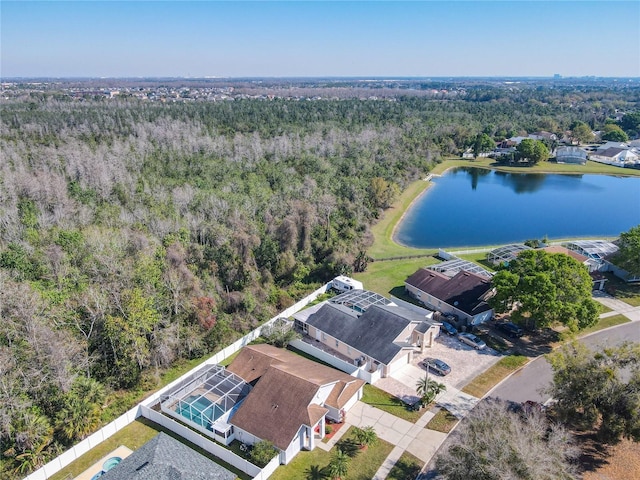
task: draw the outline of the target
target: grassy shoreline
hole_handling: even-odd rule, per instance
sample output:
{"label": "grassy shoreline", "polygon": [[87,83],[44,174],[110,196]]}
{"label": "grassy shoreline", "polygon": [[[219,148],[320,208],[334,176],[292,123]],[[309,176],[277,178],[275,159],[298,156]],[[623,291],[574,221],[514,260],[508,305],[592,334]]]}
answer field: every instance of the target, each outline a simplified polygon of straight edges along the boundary
{"label": "grassy shoreline", "polygon": [[[403,245],[394,239],[396,229],[406,214],[417,200],[428,191],[432,183],[424,179],[420,179],[409,185],[391,207],[385,211],[381,219],[371,229],[374,238],[374,242],[367,252],[374,260],[382,260],[395,259],[399,257],[416,257],[433,255],[438,249],[422,249]],[[452,168],[469,167],[474,167],[512,173],[569,174],[592,174],[640,177],[640,170],[624,169],[594,162],[587,162],[585,166],[558,164],[547,162],[530,167],[512,167],[496,164],[493,159],[483,158],[474,160],[448,159],[437,165],[429,174],[434,175],[442,175]],[[497,246],[472,246],[468,247],[456,247],[455,250],[478,249],[489,249]],[[562,238],[551,240],[556,241],[570,240]]]}

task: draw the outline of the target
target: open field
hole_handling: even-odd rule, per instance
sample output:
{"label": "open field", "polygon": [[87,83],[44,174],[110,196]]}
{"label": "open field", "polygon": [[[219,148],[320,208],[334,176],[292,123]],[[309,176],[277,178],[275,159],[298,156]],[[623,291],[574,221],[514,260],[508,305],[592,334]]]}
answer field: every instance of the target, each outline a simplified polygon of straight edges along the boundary
{"label": "open field", "polygon": [[438,263],[440,261],[432,256],[426,256],[424,257],[399,260],[388,260],[369,263],[367,270],[365,272],[353,274],[353,277],[363,283],[366,289],[379,293],[386,296],[390,294],[399,295],[398,286],[403,293],[405,280],[419,268]]}
{"label": "open field", "polygon": [[431,249],[417,249],[400,245],[394,242],[392,238],[394,229],[410,206],[431,184],[422,180],[418,180],[409,185],[402,193],[399,199],[388,209],[384,212],[383,216],[376,225],[373,226],[371,230],[375,239],[374,243],[369,249],[367,253],[375,259],[378,259],[411,255],[428,255],[433,254],[435,250]]}

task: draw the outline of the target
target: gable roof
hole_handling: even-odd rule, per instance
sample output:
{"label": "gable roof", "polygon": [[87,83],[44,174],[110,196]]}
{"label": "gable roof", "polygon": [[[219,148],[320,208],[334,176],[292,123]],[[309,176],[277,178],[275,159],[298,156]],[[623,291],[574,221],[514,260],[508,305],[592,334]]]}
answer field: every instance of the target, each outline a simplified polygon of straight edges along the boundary
{"label": "gable roof", "polygon": [[234,480],[236,475],[177,440],[162,432],[121,461],[118,465],[99,478],[106,480]]}
{"label": "gable roof", "polygon": [[261,378],[235,414],[230,419],[230,423],[244,430],[261,439],[269,440],[277,447],[282,450],[286,450],[302,425],[313,426],[328,410],[312,403],[318,390],[318,386],[304,379],[276,368],[270,368]]}
{"label": "gable roof", "polygon": [[451,278],[431,270],[421,268],[407,279],[405,283],[442,301],[469,315],[475,315],[491,309],[484,299],[492,289],[491,280],[465,271],[461,271]]}
{"label": "gable roof", "polygon": [[262,439],[269,440],[277,447],[285,451],[302,425],[314,426],[329,410],[317,404],[316,396],[322,386],[333,385],[333,389],[325,403],[330,406],[341,409],[366,382],[340,371],[323,365],[280,348],[265,344],[245,346],[227,369],[247,380],[257,381],[255,386],[228,422]]}
{"label": "gable roof", "polygon": [[424,317],[400,307],[396,307],[372,305],[360,316],[351,315],[332,304],[326,304],[317,312],[309,317],[307,323],[376,360],[387,365],[403,347],[394,343],[401,332],[413,321],[423,321]]}

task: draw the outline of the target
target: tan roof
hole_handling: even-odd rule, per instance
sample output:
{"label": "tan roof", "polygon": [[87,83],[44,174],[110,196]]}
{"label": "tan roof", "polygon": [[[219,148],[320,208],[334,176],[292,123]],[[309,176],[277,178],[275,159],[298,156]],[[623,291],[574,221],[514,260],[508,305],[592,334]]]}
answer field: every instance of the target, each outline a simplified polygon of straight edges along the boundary
{"label": "tan roof", "polygon": [[543,249],[548,253],[560,253],[565,254],[575,259],[581,263],[584,263],[589,258],[577,252],[562,246],[553,246],[548,246]]}
{"label": "tan roof", "polygon": [[249,382],[257,381],[253,389],[230,419],[230,423],[262,439],[268,440],[281,449],[286,449],[298,432],[302,425],[314,426],[329,410],[317,404],[316,395],[322,386],[334,384],[326,404],[336,408],[342,408],[365,383],[345,373],[310,360],[283,349],[264,344],[245,346],[227,369]]}
{"label": "tan roof", "polygon": [[332,391],[325,401],[325,404],[338,409],[343,408],[346,404],[360,388],[365,382],[361,380],[354,378],[351,382],[347,383],[343,381],[337,382]]}

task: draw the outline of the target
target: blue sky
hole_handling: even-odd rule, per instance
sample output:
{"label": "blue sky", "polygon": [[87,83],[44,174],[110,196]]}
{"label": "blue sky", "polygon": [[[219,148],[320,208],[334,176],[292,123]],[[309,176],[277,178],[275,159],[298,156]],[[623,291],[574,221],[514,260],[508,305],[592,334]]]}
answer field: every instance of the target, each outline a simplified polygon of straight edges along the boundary
{"label": "blue sky", "polygon": [[26,76],[189,76],[193,77],[288,76],[548,76],[558,73],[567,76],[640,76],[640,1],[503,1],[323,2],[301,1],[278,2],[154,1],[0,1],[0,73],[1,77]]}

